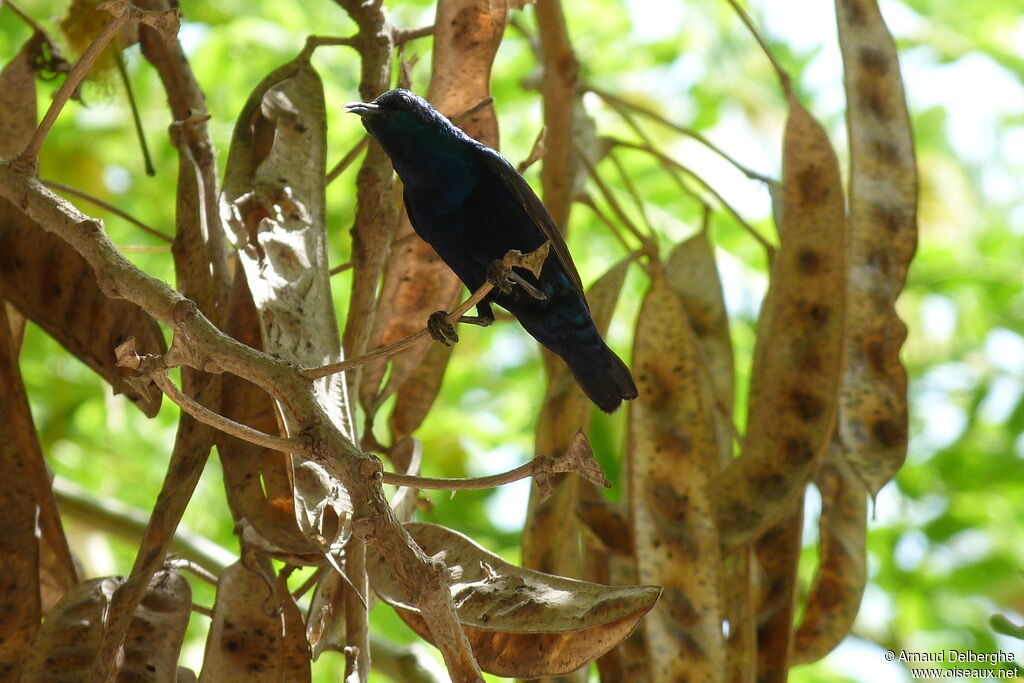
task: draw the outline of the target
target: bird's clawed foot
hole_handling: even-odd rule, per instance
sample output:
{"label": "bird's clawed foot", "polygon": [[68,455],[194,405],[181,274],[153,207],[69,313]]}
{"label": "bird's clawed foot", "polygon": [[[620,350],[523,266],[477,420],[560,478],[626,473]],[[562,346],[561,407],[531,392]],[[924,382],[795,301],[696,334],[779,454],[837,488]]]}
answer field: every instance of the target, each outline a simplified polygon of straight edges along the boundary
{"label": "bird's clawed foot", "polygon": [[492,284],[502,293],[507,294],[511,292],[512,288],[516,281],[513,278],[513,272],[509,266],[501,258],[492,262],[488,268],[486,277],[488,282]]}
{"label": "bird's clawed foot", "polygon": [[523,267],[532,271],[535,277],[539,277],[539,272],[550,248],[547,242],[538,249],[526,255],[517,250],[510,250],[503,259],[493,261],[487,270],[487,281],[493,284],[501,293],[506,294],[510,293],[514,285],[520,285],[526,293],[534,299],[547,300],[547,295],[529,282],[521,275],[513,270],[513,266]]}
{"label": "bird's clawed foot", "polygon": [[477,316],[461,316],[456,322],[476,325],[482,327],[488,327],[495,322],[495,317],[489,303],[485,301],[481,301],[477,306]]}
{"label": "bird's clawed foot", "polygon": [[430,335],[434,340],[441,343],[446,346],[451,346],[459,341],[459,337],[454,327],[448,320],[448,313],[442,310],[432,313],[429,317],[427,323],[427,328]]}

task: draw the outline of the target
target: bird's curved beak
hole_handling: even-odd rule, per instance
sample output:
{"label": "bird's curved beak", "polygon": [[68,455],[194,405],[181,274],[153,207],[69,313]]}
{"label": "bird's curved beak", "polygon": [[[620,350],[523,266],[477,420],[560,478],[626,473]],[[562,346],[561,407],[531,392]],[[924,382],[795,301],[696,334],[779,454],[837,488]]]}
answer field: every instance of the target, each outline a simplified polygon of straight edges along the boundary
{"label": "bird's curved beak", "polygon": [[362,116],[376,112],[380,109],[379,105],[372,103],[351,102],[344,105],[344,107],[347,113],[353,113]]}

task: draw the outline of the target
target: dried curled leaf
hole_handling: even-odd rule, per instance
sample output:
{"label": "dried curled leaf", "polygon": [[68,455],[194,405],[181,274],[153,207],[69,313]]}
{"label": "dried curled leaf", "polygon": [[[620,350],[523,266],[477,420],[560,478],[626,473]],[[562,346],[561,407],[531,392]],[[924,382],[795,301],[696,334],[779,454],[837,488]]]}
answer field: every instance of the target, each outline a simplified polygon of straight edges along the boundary
{"label": "dried curled leaf", "polygon": [[[30,654],[22,680],[28,683],[58,681],[70,683],[91,680],[93,659],[103,635],[107,611],[114,593],[125,581],[120,577],[106,577],[83,581],[70,590],[43,623]],[[118,680],[147,681],[157,682],[174,680],[177,670],[177,661],[192,605],[191,590],[186,580],[175,569],[166,569],[156,573],[150,582],[128,630],[122,659],[118,660],[117,671]]]}
{"label": "dried curled leaf", "polygon": [[[32,648],[21,680],[27,683],[42,683],[58,679],[70,682],[88,680],[88,673],[103,634],[103,616],[117,587],[124,581],[122,577],[103,577],[81,582],[68,591],[43,623]],[[71,678],[65,677],[63,673],[76,671],[80,674]]]}
{"label": "dried curled leaf", "polygon": [[906,326],[898,317],[893,305],[904,284],[909,264],[916,250],[918,181],[912,134],[895,44],[882,18],[876,0],[837,0],[836,7],[848,105],[848,124],[851,158],[849,268],[846,362],[842,391],[839,426],[845,456],[872,496],[895,475],[906,457],[908,438],[907,374],[898,356],[906,334]]}
{"label": "dried curled leaf", "polygon": [[[254,90],[238,118],[227,163],[221,207],[229,237],[236,246],[259,317],[264,347],[267,352],[312,368],[342,360],[341,346],[331,297],[326,250],[325,150],[326,118],[322,82],[307,60],[301,57],[272,72]],[[345,436],[354,437],[343,372],[314,381],[314,387],[320,404]]]}
{"label": "dried curled leaf", "polygon": [[0,198],[0,295],[108,382],[116,393],[122,393],[150,418],[159,412],[162,393],[150,382],[146,382],[144,392],[132,387],[116,366],[114,348],[130,337],[135,337],[140,353],[163,354],[167,349],[158,324],[138,307],[128,301],[108,298],[99,287],[93,271],[82,257],[62,239],[46,231],[6,200]]}
{"label": "dried curled leaf", "polygon": [[[264,351],[311,368],[342,360],[342,353],[330,288],[326,249],[325,168],[326,117],[322,82],[304,55],[272,72],[254,90],[239,116],[232,140],[220,204],[225,226],[234,242],[258,316]],[[352,505],[343,484],[322,465],[292,455],[293,499],[295,518],[301,531],[324,549],[341,545]],[[355,437],[343,372],[313,381],[318,403],[343,435],[352,441]],[[281,415],[289,434],[295,431],[292,414]]]}
{"label": "dried curled leaf", "polygon": [[124,660],[120,667],[119,675],[121,680],[158,682],[172,679],[176,676],[178,659],[192,607],[192,592],[187,580],[177,570],[163,570],[155,574],[135,613],[128,630],[123,648]]}
{"label": "dried curled leaf", "polygon": [[[481,669],[496,675],[526,677],[566,674],[595,659],[625,638],[653,605],[662,591],[657,586],[606,586],[550,575],[512,565],[474,543],[471,539],[444,527],[425,523],[407,523],[405,527],[425,553],[446,565],[453,602]],[[416,600],[404,591],[389,567],[377,557],[367,557],[372,587],[420,635],[431,642],[433,637],[415,606]]]}
{"label": "dried curled leaf", "polygon": [[207,641],[200,681],[215,683],[226,681],[245,681],[249,683],[277,683],[284,681],[299,683],[310,680],[310,655],[301,613],[288,591],[286,582],[280,577],[269,587],[264,573],[247,569],[241,561],[227,568],[219,577],[214,614]]}
{"label": "dried curled leaf", "polygon": [[720,476],[715,485],[717,515],[724,548],[731,549],[758,535],[782,515],[802,492],[830,442],[835,419],[842,362],[846,274],[845,261],[845,206],[837,159],[824,129],[791,94],[783,148],[783,201],[779,249],[771,269],[770,287],[762,306],[751,383],[748,424],[741,455]]}
{"label": "dried curled leaf", "polygon": [[643,628],[650,660],[649,681],[719,680],[725,664],[725,645],[722,630],[722,609],[718,589],[722,569],[718,535],[708,485],[719,466],[720,456],[715,415],[715,390],[685,309],[664,274],[656,271],[638,316],[633,361],[639,394],[629,411],[628,486],[639,582],[664,585],[664,597],[645,620]]}
{"label": "dried curled leaf", "polygon": [[35,534],[37,509],[34,480],[41,473],[45,484],[45,468],[18,370],[16,351],[13,347],[5,307],[0,305],[0,379],[4,388],[0,395],[0,469],[4,474],[0,479],[0,562],[0,680],[18,680],[25,656],[39,627],[41,615],[40,592],[40,545]]}

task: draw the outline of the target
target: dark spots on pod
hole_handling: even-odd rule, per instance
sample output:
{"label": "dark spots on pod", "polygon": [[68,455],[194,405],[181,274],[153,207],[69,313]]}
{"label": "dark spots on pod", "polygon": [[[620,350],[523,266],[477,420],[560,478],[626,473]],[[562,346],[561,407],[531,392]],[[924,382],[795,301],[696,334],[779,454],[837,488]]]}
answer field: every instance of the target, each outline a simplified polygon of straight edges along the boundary
{"label": "dark spots on pod", "polygon": [[859,95],[861,107],[865,109],[881,122],[888,122],[893,116],[892,107],[874,79],[866,74],[857,80],[856,91]]}
{"label": "dark spots on pod", "polygon": [[841,582],[836,579],[834,575],[827,573],[818,573],[820,579],[816,589],[815,596],[817,603],[827,611],[830,611],[844,601],[845,590]]}
{"label": "dark spots on pod", "polygon": [[866,257],[866,262],[868,266],[874,270],[880,271],[880,274],[884,277],[890,270],[892,261],[888,250],[883,248],[877,248],[871,250]]}
{"label": "dark spots on pod", "polygon": [[883,141],[877,140],[872,142],[870,146],[872,154],[880,161],[887,165],[891,165],[895,164],[900,160],[901,156],[899,148],[894,144],[888,141]]}
{"label": "dark spots on pod", "polygon": [[881,50],[871,47],[861,47],[858,53],[858,57],[861,68],[872,75],[878,77],[885,75],[889,69],[889,59],[887,54]]}
{"label": "dark spots on pod", "polygon": [[822,304],[815,304],[810,307],[808,311],[808,316],[815,326],[819,328],[827,324],[831,316],[831,308]]}
{"label": "dark spots on pod", "polygon": [[787,467],[796,467],[805,465],[813,460],[815,453],[806,438],[800,437],[792,436],[783,439],[782,446],[782,456],[783,464]]}
{"label": "dark spots on pod", "polygon": [[841,0],[846,10],[850,23],[854,25],[862,25],[866,23],[867,19],[867,11],[863,4],[863,0]]}
{"label": "dark spots on pod", "polygon": [[750,481],[751,487],[758,495],[768,499],[777,500],[784,497],[789,487],[786,477],[781,473],[773,469],[756,472],[750,475]]}
{"label": "dark spots on pod", "polygon": [[823,259],[821,255],[818,251],[808,248],[802,248],[797,254],[797,264],[802,274],[810,276],[819,274],[823,269]]}
{"label": "dark spots on pod", "polygon": [[820,204],[825,201],[829,193],[829,188],[826,180],[818,167],[814,165],[811,165],[797,173],[797,187],[800,194],[800,203],[813,206]]}
{"label": "dark spots on pod", "polygon": [[802,422],[809,423],[814,421],[821,417],[824,411],[824,405],[822,400],[816,396],[810,393],[800,389],[793,389],[789,395],[789,403],[793,411]]}
{"label": "dark spots on pod", "polygon": [[862,348],[865,356],[872,371],[879,375],[885,375],[888,362],[887,346],[883,340],[877,337],[873,336],[865,339],[862,344]]}
{"label": "dark spots on pod", "polygon": [[870,428],[872,435],[878,443],[885,447],[890,448],[902,445],[906,442],[906,431],[903,425],[890,418],[881,418],[873,423]]}
{"label": "dark spots on pod", "polygon": [[724,507],[724,518],[732,521],[731,526],[735,529],[749,529],[756,526],[761,517],[758,511],[746,502],[741,500],[730,500]]}
{"label": "dark spots on pod", "polygon": [[485,41],[489,22],[480,5],[475,4],[466,6],[458,12],[450,23],[454,28],[452,37],[455,45],[463,51],[468,51]]}
{"label": "dark spots on pod", "polygon": [[891,233],[897,232],[904,225],[904,221],[900,211],[889,205],[879,202],[875,202],[871,204],[870,213],[873,222],[882,228]]}

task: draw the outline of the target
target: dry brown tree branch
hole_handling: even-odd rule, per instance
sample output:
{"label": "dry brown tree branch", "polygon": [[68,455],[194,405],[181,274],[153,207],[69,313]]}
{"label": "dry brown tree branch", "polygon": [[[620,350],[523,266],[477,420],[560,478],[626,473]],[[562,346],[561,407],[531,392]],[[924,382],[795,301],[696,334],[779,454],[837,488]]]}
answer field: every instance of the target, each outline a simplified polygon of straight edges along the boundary
{"label": "dry brown tree branch", "polygon": [[63,238],[85,258],[95,271],[98,283],[109,296],[128,299],[171,328],[187,352],[188,364],[199,369],[231,372],[259,386],[277,399],[285,412],[296,417],[300,432],[312,443],[310,457],[345,485],[353,507],[353,532],[371,544],[415,601],[455,681],[483,681],[482,676],[456,614],[443,567],[425,556],[393,514],[376,473],[380,463],[363,454],[339,432],[317,402],[311,384],[296,366],[264,354],[225,335],[200,313],[195,304],[164,283],[143,273],[117,251],[106,235],[101,222],[88,217],[7,160],[0,160],[0,193],[46,230]]}
{"label": "dry brown tree branch", "polygon": [[85,200],[98,206],[132,224],[149,234],[168,243],[173,243],[173,238],[158,229],[153,228],[113,205],[88,193],[68,185],[59,182],[48,180],[40,180],[43,184],[50,188]]}
{"label": "dry brown tree branch", "polygon": [[425,26],[415,29],[395,29],[394,34],[394,44],[398,46],[415,39],[428,36],[434,33],[435,27],[432,23],[431,25]]}
{"label": "dry brown tree branch", "polygon": [[197,420],[227,434],[263,447],[287,453],[301,453],[307,456],[311,454],[311,446],[304,441],[294,438],[280,437],[262,432],[224,417],[193,400],[177,388],[164,371],[156,370],[147,374],[169,399]]}
{"label": "dry brown tree branch", "polygon": [[332,276],[346,271],[352,268],[353,265],[351,261],[348,261],[330,269],[329,274]]}
{"label": "dry brown tree branch", "polygon": [[320,36],[312,35],[307,37],[304,52],[311,52],[319,47],[330,46],[345,46],[355,48],[357,45],[356,37],[346,37]]}

